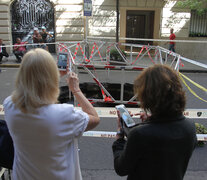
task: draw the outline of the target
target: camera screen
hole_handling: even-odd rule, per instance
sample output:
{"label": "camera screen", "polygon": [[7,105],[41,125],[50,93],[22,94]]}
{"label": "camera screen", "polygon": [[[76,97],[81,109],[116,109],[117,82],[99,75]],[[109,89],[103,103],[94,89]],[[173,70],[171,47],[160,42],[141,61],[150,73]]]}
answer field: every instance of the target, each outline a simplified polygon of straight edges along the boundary
{"label": "camera screen", "polygon": [[132,124],[134,124],[134,122],[131,118],[130,116],[129,118],[129,116],[125,111],[122,115],[122,119],[124,120],[127,125]]}
{"label": "camera screen", "polygon": [[68,55],[66,54],[61,54],[60,52],[58,59],[58,68],[62,69],[66,69],[67,67],[67,61],[68,57],[67,59]]}

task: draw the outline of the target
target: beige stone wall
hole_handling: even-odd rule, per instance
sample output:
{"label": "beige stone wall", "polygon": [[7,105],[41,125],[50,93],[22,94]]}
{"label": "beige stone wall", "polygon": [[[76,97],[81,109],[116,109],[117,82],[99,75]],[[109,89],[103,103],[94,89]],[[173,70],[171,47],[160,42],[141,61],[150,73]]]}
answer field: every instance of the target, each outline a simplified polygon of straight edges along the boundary
{"label": "beige stone wall", "polygon": [[[10,14],[9,5],[10,1],[8,0],[0,0],[0,38],[3,39],[4,44],[9,45],[11,45],[11,33],[10,22],[9,24],[10,20]],[[8,53],[9,52],[11,51],[10,48],[7,48]]]}
{"label": "beige stone wall", "polygon": [[164,5],[164,1],[160,0],[124,0],[120,0],[120,37],[126,37],[126,11],[129,10],[138,10],[153,11],[155,12],[154,21],[154,27],[153,38],[155,39],[160,38],[160,32],[161,20],[160,22],[161,16],[161,10]]}
{"label": "beige stone wall", "polygon": [[[83,40],[84,38],[84,20],[85,22],[83,15],[83,0],[52,0],[50,1],[54,4],[55,12],[55,22],[56,38],[55,36],[56,41],[74,41]],[[10,15],[10,5],[12,1],[8,0],[0,0],[0,38],[2,38],[3,39],[5,44],[11,44],[12,40],[11,24]]]}
{"label": "beige stone wall", "polygon": [[[196,38],[188,38],[189,31],[190,15],[190,11],[185,9],[181,9],[176,6],[176,1],[171,1],[167,3],[163,0],[120,0],[120,31],[119,33],[120,37],[126,37],[126,10],[147,10],[155,12],[154,23],[154,32],[153,38],[158,39],[160,38],[167,39],[169,35],[170,28],[174,27],[177,39],[187,40]],[[83,15],[83,0],[50,0],[54,4],[55,12],[55,28],[56,32],[55,37],[56,42],[61,41],[77,41],[85,39],[86,19]],[[111,37],[116,38],[116,0],[93,0],[93,8],[92,17],[88,17],[88,36]],[[10,7],[12,0],[0,0],[0,36],[4,41],[5,44],[9,45],[12,41],[11,30]],[[205,59],[205,53],[201,52],[203,44],[177,43],[176,48],[177,52],[185,56],[191,57],[197,59]],[[167,49],[168,45],[164,46],[164,43],[158,43]],[[203,40],[202,38],[198,38],[195,40]],[[194,51],[196,48],[196,54]]]}
{"label": "beige stone wall", "polygon": [[[174,28],[174,31],[176,36],[176,40],[187,40],[206,41],[207,39],[207,38],[191,37],[189,37],[189,31],[191,14],[189,9],[184,9],[177,6],[177,1],[171,1],[167,3],[166,3],[162,10],[161,17],[161,24],[160,31],[161,29],[161,34],[160,38],[164,39],[168,39],[170,34],[170,28]],[[196,60],[203,60],[207,59],[205,51],[202,50],[206,48],[207,48],[207,44],[201,43],[176,42],[176,52],[181,55],[188,58]],[[166,48],[168,49],[169,44],[165,45],[164,43],[160,43],[161,46]]]}
{"label": "beige stone wall", "polygon": [[84,29],[85,21],[83,15],[83,0],[53,0],[54,5],[55,9],[55,16],[56,36],[56,41],[76,41],[83,40],[84,38]]}
{"label": "beige stone wall", "polygon": [[173,28],[178,38],[187,38],[189,33],[190,17],[190,10],[188,9],[182,9],[177,6],[177,1],[171,1],[167,3],[166,3],[162,11],[162,15],[161,20],[162,21],[161,28],[161,37],[168,37],[170,34],[170,29]]}

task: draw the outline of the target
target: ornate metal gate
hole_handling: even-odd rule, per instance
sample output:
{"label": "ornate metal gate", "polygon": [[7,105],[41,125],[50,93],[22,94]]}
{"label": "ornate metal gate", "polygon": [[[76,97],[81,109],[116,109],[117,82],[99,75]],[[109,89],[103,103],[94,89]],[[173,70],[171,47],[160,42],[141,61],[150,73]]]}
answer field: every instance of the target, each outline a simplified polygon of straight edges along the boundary
{"label": "ornate metal gate", "polygon": [[[52,3],[47,0],[15,0],[11,5],[11,10],[10,8],[11,13],[12,25],[12,31],[13,43],[15,43],[17,37],[20,37],[23,41],[27,41],[32,44],[32,39],[33,31],[34,27],[37,27],[41,32],[41,27],[44,26],[46,27],[47,31],[48,32],[53,35],[53,38],[48,39],[48,42],[54,42],[54,32],[55,34],[54,27],[54,8]],[[56,50],[55,49],[54,45],[50,45],[49,48],[50,52],[54,52]]]}

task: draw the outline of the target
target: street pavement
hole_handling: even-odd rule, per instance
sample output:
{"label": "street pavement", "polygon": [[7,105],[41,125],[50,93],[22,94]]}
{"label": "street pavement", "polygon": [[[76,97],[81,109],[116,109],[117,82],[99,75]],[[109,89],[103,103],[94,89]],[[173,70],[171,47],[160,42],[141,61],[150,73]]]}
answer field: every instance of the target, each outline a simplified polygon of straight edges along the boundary
{"label": "street pavement", "polygon": [[[119,180],[126,179],[126,177],[120,177],[115,174],[113,167],[113,159],[111,146],[114,140],[110,138],[104,138],[82,137],[79,142],[80,154],[80,161],[83,178],[83,180]],[[186,175],[184,180],[207,180],[207,145],[204,147],[197,147],[194,152],[190,161]],[[14,88],[14,84],[18,68],[9,68],[9,64],[18,65],[15,61],[14,55],[8,58],[8,62],[3,59],[3,65],[8,65],[8,66],[0,66],[1,71],[0,76],[0,104],[2,104],[3,100],[10,94]],[[185,64],[182,70],[186,70],[185,74],[191,79],[200,84],[206,87],[206,76],[205,69],[200,69],[194,65]],[[201,109],[206,109],[206,103],[201,101],[195,97],[185,88],[186,92],[187,100],[187,104],[186,108]],[[100,131],[116,131],[116,118],[101,118],[101,122],[99,126],[94,129]],[[105,71],[102,70],[97,73],[103,81],[112,82],[121,82],[120,74],[117,70],[116,72],[110,71],[110,75],[106,76]],[[138,72],[126,72],[124,79],[129,83],[133,83],[134,76],[135,78]],[[89,78],[84,73],[80,73],[79,76],[81,82],[88,82]],[[194,87],[195,92],[197,93],[205,99],[207,99],[206,91],[205,93],[201,91]],[[207,119],[194,119],[194,121],[204,124],[207,128]],[[64,85],[64,79],[61,79],[60,86]],[[144,65],[148,63],[147,58]],[[0,118],[4,119],[3,115]],[[207,64],[205,61],[201,62]],[[57,57],[54,55],[55,59]]]}

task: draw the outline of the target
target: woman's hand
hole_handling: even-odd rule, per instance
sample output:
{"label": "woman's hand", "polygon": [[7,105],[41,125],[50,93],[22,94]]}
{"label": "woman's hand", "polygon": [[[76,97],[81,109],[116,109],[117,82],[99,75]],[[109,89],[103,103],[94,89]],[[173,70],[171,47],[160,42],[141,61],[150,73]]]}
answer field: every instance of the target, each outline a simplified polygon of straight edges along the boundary
{"label": "woman's hand", "polygon": [[79,79],[76,73],[72,72],[69,72],[68,76],[66,80],[67,80],[68,88],[69,86],[70,92],[71,90],[73,94],[74,94],[81,91],[79,85]]}
{"label": "woman's hand", "polygon": [[139,112],[141,113],[134,114],[135,116],[140,115],[140,118],[143,123],[145,121],[151,116],[149,115],[145,112]]}
{"label": "woman's hand", "polygon": [[116,139],[124,138],[124,134],[121,123],[121,119],[119,111],[117,111],[118,118],[117,119],[117,127],[118,125],[117,132]]}

